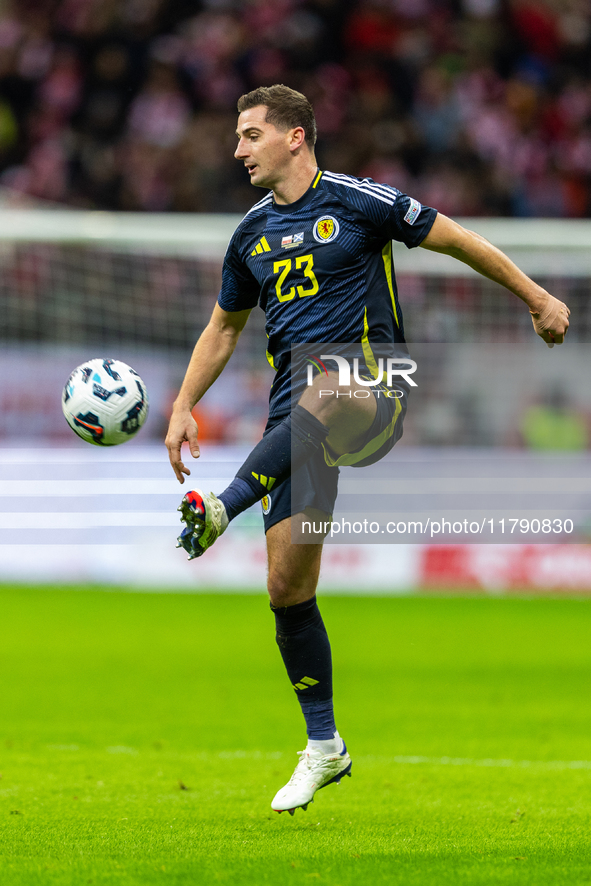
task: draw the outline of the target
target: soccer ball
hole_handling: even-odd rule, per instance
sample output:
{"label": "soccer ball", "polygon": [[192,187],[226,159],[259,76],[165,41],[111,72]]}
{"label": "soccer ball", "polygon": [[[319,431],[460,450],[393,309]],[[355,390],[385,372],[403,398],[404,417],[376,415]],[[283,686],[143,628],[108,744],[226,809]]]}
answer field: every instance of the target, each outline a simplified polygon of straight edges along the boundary
{"label": "soccer ball", "polygon": [[62,407],[65,418],[74,432],[85,441],[96,445],[107,446],[115,445],[128,441],[137,433],[144,423],[148,412],[148,398],[145,386],[139,375],[124,362],[111,359],[96,358],[82,364],[73,371],[67,381],[62,394]]}

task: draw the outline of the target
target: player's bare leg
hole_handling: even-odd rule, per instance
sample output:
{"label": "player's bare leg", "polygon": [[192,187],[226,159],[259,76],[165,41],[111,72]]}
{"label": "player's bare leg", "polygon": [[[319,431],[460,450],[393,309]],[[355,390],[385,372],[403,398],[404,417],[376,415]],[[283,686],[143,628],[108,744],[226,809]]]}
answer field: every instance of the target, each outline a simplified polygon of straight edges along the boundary
{"label": "player's bare leg", "polygon": [[330,520],[325,513],[309,507],[305,513],[298,514],[289,519],[282,520],[271,527],[266,534],[268,569],[267,587],[272,607],[289,607],[309,600],[315,595],[320,569],[324,535],[319,535],[317,543],[300,544],[296,545],[292,544],[292,529],[297,530],[304,519],[316,522]]}
{"label": "player's bare leg", "polygon": [[319,522],[329,520],[328,515],[309,507],[304,514],[299,514],[275,524],[267,531],[268,573],[268,590],[276,622],[276,639],[290,680],[297,695],[306,721],[308,740],[306,748],[299,753],[300,759],[290,780],[275,796],[271,805],[276,812],[289,811],[291,815],[299,806],[305,810],[317,790],[332,783],[339,783],[343,776],[351,773],[351,759],[334,723],[332,700],[332,667],[330,645],[317,605],[315,594],[320,568],[323,536],[319,534],[317,543],[292,544],[292,536],[304,519]]}

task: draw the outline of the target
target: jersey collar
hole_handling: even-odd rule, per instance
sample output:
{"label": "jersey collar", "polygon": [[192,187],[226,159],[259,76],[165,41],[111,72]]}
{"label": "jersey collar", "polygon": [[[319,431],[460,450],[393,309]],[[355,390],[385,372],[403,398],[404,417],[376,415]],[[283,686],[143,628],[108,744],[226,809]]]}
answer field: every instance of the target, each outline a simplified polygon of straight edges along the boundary
{"label": "jersey collar", "polygon": [[273,200],[272,206],[275,211],[281,214],[288,214],[296,212],[308,204],[313,198],[315,189],[317,188],[322,176],[322,171],[318,169],[313,181],[305,193],[297,200],[288,204],[278,204]]}

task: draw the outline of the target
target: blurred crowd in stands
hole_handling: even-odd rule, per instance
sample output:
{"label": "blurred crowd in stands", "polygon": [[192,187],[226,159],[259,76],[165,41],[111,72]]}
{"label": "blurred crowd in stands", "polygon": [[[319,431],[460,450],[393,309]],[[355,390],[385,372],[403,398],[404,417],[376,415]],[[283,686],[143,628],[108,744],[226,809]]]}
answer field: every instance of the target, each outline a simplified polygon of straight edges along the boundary
{"label": "blurred crowd in stands", "polygon": [[0,186],[40,199],[86,208],[161,211],[241,212],[252,206],[255,197],[240,163],[233,159],[236,98],[256,86],[282,82],[306,92],[315,107],[319,124],[318,160],[322,167],[385,181],[451,215],[587,217],[591,214],[591,0],[173,0],[0,0]]}

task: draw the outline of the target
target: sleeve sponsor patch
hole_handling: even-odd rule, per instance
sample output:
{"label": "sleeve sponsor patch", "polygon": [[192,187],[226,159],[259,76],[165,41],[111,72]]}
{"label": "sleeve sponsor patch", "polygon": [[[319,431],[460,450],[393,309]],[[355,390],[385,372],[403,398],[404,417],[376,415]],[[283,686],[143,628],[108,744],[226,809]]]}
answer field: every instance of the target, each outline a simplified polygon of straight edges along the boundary
{"label": "sleeve sponsor patch", "polygon": [[422,207],[420,203],[416,200],[410,197],[410,204],[408,209],[404,217],[404,221],[405,221],[410,225],[414,224],[421,211]]}

